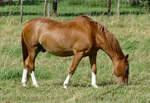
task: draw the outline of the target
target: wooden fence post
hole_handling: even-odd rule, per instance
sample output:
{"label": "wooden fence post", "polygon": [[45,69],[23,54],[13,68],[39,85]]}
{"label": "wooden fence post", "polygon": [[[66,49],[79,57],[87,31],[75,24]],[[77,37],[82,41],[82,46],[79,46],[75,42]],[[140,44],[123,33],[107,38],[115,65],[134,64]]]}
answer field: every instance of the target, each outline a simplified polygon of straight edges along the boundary
{"label": "wooden fence post", "polygon": [[47,11],[47,0],[45,0],[44,5],[44,17],[46,17]]}
{"label": "wooden fence post", "polygon": [[22,24],[23,20],[23,0],[21,0],[21,2],[19,3],[21,3],[20,16],[20,21]]}
{"label": "wooden fence post", "polygon": [[117,11],[118,19],[120,19],[120,0],[118,0]]}
{"label": "wooden fence post", "polygon": [[48,11],[47,14],[48,12],[48,17],[50,17],[50,3],[48,3]]}

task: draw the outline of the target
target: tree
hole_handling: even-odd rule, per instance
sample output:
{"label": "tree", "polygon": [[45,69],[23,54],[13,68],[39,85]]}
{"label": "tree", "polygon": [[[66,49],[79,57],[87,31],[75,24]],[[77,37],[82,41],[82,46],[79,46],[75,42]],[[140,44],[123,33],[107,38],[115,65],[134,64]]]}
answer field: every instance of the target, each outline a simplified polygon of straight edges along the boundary
{"label": "tree", "polygon": [[53,15],[57,15],[57,0],[53,0]]}
{"label": "tree", "polygon": [[111,13],[111,0],[108,0],[108,17],[110,17]]}

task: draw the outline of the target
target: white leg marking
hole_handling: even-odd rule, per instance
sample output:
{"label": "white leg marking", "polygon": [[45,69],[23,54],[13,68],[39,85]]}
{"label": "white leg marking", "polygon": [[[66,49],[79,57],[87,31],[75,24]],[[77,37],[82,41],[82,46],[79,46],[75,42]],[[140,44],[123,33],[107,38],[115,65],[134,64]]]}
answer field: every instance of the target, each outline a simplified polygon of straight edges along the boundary
{"label": "white leg marking", "polygon": [[66,79],[67,80],[65,80],[63,85],[66,90],[67,88],[67,86],[71,77],[71,75],[69,73]]}
{"label": "white leg marking", "polygon": [[24,87],[26,86],[27,76],[28,69],[27,68],[23,70],[22,79],[22,81],[21,81]]}
{"label": "white leg marking", "polygon": [[34,73],[34,71],[32,71],[31,76],[33,83],[33,84],[35,87],[39,87],[36,80]]}
{"label": "white leg marking", "polygon": [[94,88],[98,88],[98,86],[96,84],[96,77],[95,73],[92,72],[92,80],[91,84]]}

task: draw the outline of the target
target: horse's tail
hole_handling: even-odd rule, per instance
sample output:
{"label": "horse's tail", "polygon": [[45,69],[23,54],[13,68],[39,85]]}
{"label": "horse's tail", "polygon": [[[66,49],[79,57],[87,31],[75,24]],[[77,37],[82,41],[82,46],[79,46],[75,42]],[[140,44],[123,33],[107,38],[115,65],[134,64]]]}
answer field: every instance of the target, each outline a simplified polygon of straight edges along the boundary
{"label": "horse's tail", "polygon": [[28,53],[27,49],[23,36],[23,31],[21,37],[22,49],[23,59],[24,63],[27,57],[28,57]]}

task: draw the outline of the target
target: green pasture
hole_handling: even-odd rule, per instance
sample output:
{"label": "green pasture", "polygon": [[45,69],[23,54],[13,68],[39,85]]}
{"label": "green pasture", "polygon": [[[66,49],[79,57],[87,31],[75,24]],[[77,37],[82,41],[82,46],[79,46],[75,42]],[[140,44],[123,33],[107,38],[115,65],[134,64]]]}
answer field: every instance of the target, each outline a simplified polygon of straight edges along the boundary
{"label": "green pasture", "polygon": [[[89,63],[88,57],[84,58],[80,63],[75,73],[71,79],[70,84],[67,90],[62,87],[63,83],[67,75],[72,61],[72,57],[57,57],[47,53],[40,53],[36,59],[36,63],[35,74],[37,81],[40,87],[38,88],[33,87],[31,79],[29,79],[28,83],[26,88],[22,87],[21,81],[23,69],[22,53],[21,48],[21,30],[23,26],[19,21],[19,6],[15,4],[11,4],[8,6],[0,6],[0,103],[150,103],[150,17],[149,13],[142,8],[135,7],[131,7],[125,4],[121,7],[121,15],[120,20],[117,19],[116,12],[116,8],[115,4],[112,8],[112,16],[108,19],[106,12],[107,12],[107,8],[103,2],[104,5],[92,4],[86,2],[82,4],[74,2],[58,2],[58,16],[53,16],[49,17],[60,21],[67,21],[72,19],[79,15],[83,14],[87,15],[98,22],[106,26],[118,39],[124,54],[129,54],[130,74],[129,86],[124,86],[117,88],[116,79],[112,72],[113,65],[111,60],[101,49],[98,53],[97,62],[97,67],[98,71],[97,76],[97,83],[99,87],[98,89],[91,88],[91,71]],[[43,3],[39,2],[39,3],[31,5],[24,5],[24,22],[30,19],[35,17],[39,17],[43,15]]]}

